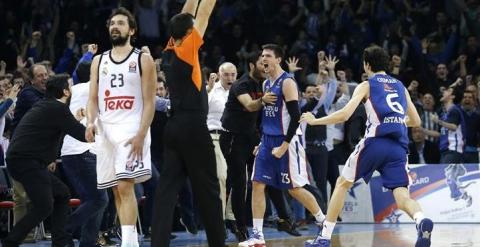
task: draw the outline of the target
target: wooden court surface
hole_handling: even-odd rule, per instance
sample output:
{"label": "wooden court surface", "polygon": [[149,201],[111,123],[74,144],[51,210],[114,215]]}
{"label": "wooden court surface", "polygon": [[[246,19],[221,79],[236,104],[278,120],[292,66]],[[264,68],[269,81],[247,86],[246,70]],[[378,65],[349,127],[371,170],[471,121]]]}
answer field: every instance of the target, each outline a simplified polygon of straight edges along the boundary
{"label": "wooden court surface", "polygon": [[[415,224],[339,224],[334,233],[332,240],[332,247],[407,247],[415,245],[416,235]],[[478,224],[436,224],[432,236],[432,247],[469,247],[480,246],[480,223]],[[292,237],[282,232],[280,236],[274,229],[266,231],[267,246],[278,247],[286,247],[303,246],[305,240],[310,239],[316,232],[315,227],[311,226],[308,231],[302,231],[303,237]],[[229,246],[237,246],[236,242],[227,242]],[[171,245],[174,246],[192,246],[190,245]],[[199,246],[208,246],[206,245],[196,245]],[[271,238],[273,234],[275,239]],[[270,236],[267,235],[270,231]],[[311,235],[308,237],[304,236]]]}
{"label": "wooden court surface", "polygon": [[[416,239],[416,232],[414,224],[339,224],[335,230],[332,239],[332,247],[413,247]],[[432,236],[432,247],[480,247],[480,223],[476,224],[436,224]],[[305,240],[313,238],[317,230],[316,226],[311,225],[307,230],[301,230],[303,237],[293,237],[287,234],[272,228],[265,228],[264,230],[267,241],[267,246],[272,247],[292,247],[303,246]],[[171,242],[171,246],[208,246],[205,234],[202,230],[198,235],[192,235],[185,232],[175,232],[176,238]],[[44,247],[51,246],[51,242],[47,241],[41,241],[34,244],[25,244],[21,247],[39,246]],[[227,245],[233,247],[238,245],[233,235],[229,234]],[[146,238],[140,246],[151,247],[149,239]],[[78,246],[78,240],[75,245]]]}

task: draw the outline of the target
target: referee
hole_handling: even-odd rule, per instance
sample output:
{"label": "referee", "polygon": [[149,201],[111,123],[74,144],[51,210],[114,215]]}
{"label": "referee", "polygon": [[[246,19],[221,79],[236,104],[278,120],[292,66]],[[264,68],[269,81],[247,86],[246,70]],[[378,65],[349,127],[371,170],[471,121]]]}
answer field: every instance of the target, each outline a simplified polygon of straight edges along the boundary
{"label": "referee", "polygon": [[225,231],[223,223],[222,211],[213,142],[206,124],[208,109],[206,86],[202,80],[198,52],[203,43],[203,36],[207,27],[209,18],[215,4],[217,0],[202,0],[199,5],[197,0],[187,0],[180,14],[176,15],[169,21],[170,39],[163,55],[162,68],[165,72],[167,85],[169,89],[171,104],[170,116],[165,127],[164,142],[164,164],[155,197],[152,224],[152,246],[159,247],[165,247],[169,246],[174,209],[177,199],[178,192],[188,176],[191,182],[195,200],[199,208],[201,219],[205,227],[209,246],[214,247],[225,247]]}
{"label": "referee", "polygon": [[8,149],[6,157],[7,167],[10,174],[15,180],[22,184],[32,204],[32,209],[19,221],[15,225],[13,229],[2,242],[4,247],[10,247],[19,246],[31,230],[50,215],[52,220],[52,246],[74,246],[71,237],[65,230],[65,226],[70,208],[68,204],[70,196],[68,187],[54,175],[47,170],[47,166],[54,161],[58,156],[64,136],[68,134],[80,141],[85,142],[85,127],[77,121],[68,108],[67,103],[71,95],[70,84],[66,75],[57,75],[49,79],[46,86],[45,99],[38,102],[26,113],[17,126]]}

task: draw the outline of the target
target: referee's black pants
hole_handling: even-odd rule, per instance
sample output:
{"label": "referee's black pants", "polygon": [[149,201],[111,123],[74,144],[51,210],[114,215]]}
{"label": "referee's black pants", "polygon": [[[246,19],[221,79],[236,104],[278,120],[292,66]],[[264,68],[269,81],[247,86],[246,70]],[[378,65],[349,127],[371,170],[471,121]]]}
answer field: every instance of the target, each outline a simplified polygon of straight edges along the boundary
{"label": "referee's black pants", "polygon": [[217,176],[214,146],[206,124],[206,116],[192,112],[180,112],[168,119],[164,132],[164,162],[155,195],[152,225],[152,246],[159,247],[169,247],[174,210],[177,200],[178,193],[188,176],[191,182],[195,203],[199,209],[201,219],[205,227],[209,247],[225,247],[225,230],[223,220],[219,182]]}
{"label": "referee's black pants", "polygon": [[[26,215],[16,223],[13,229],[9,234],[2,242],[4,246],[19,246],[30,231],[44,220],[51,215],[52,237],[52,246],[74,246],[71,237],[66,231],[65,228],[70,210],[69,205],[70,193],[68,187],[58,178],[46,168],[40,168],[45,165],[38,161],[31,159],[7,159],[7,167],[10,174],[15,180],[22,184],[32,204],[32,209],[28,211]],[[31,167],[39,167],[37,168],[30,168]]]}

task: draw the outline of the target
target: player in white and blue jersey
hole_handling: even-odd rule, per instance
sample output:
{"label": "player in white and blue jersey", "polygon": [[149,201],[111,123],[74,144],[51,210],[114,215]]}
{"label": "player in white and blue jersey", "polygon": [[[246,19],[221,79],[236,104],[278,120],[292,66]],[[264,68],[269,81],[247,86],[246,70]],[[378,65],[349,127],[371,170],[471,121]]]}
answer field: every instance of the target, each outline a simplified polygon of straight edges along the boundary
{"label": "player in white and blue jersey", "polygon": [[266,245],[263,235],[263,220],[265,212],[265,186],[269,185],[281,189],[288,189],[290,195],[296,199],[314,215],[319,226],[325,217],[314,196],[302,186],[309,183],[306,167],[305,152],[300,138],[301,132],[299,128],[300,110],[298,102],[298,89],[293,77],[283,70],[280,65],[283,57],[283,51],[277,44],[263,45],[262,59],[268,79],[264,83],[263,89],[265,93],[269,92],[274,94],[278,97],[274,104],[265,104],[262,113],[262,137],[255,160],[252,175],[252,203],[253,231],[249,240],[239,243],[241,247],[261,247]]}
{"label": "player in white and blue jersey", "polygon": [[317,119],[310,113],[304,113],[301,118],[301,122],[306,122],[311,125],[322,125],[333,124],[346,121],[361,102],[364,102],[367,115],[366,132],[364,138],[359,142],[347,161],[341,175],[338,180],[330,201],[326,218],[322,230],[316,238],[306,242],[304,246],[330,246],[330,239],[338,217],[343,207],[346,193],[352,186],[354,182],[362,178],[368,182],[375,170],[380,172],[384,187],[392,190],[397,206],[416,221],[418,234],[416,247],[423,247],[430,246],[430,238],[433,227],[433,222],[424,216],[419,204],[414,200],[410,198],[408,187],[410,182],[407,171],[407,165],[408,139],[407,126],[416,127],[420,126],[421,121],[414,105],[411,100],[408,92],[401,82],[385,73],[389,64],[389,56],[383,49],[377,46],[373,46],[365,49],[363,56],[364,62],[364,69],[370,78],[357,86],[348,104],[342,109],[328,116]]}
{"label": "player in white and blue jersey", "polygon": [[447,164],[456,163],[454,164],[463,163],[463,155],[466,139],[466,126],[464,114],[462,110],[458,104],[460,103],[463,97],[463,90],[458,87],[451,87],[443,91],[442,99],[439,100],[443,103],[444,112],[439,119],[438,117],[434,116],[431,117],[432,121],[441,126],[441,131],[439,143],[439,147],[441,155],[440,163]]}

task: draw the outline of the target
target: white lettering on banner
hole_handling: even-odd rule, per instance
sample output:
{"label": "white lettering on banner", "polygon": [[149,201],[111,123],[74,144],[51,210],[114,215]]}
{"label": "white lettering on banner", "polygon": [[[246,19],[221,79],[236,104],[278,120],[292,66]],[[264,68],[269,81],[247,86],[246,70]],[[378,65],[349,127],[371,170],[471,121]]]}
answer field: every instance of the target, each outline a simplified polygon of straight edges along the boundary
{"label": "white lettering on banner", "polygon": [[428,177],[423,177],[415,179],[411,185],[412,186],[418,185],[427,184],[430,182],[430,178]]}
{"label": "white lettering on banner", "polygon": [[104,99],[105,103],[105,111],[124,110],[131,110],[133,106],[135,97],[133,96],[117,96],[113,97],[107,97]]}
{"label": "white lettering on banner", "polygon": [[405,118],[393,116],[394,117],[385,117],[383,123],[396,123],[405,124]]}
{"label": "white lettering on banner", "polygon": [[[448,223],[476,223],[480,222],[480,168],[479,164],[466,164],[453,166],[446,164],[433,164],[429,165],[408,165],[409,170],[408,174],[413,182],[409,185],[411,195],[421,206],[424,211],[437,222]],[[343,222],[352,223],[396,222],[405,223],[414,221],[408,215],[396,208],[392,191],[382,186],[383,182],[380,173],[375,172],[370,181],[369,185],[361,185],[355,191],[355,198],[350,194],[346,195],[342,216]],[[451,170],[451,174],[447,172]],[[358,201],[358,205],[354,204]]]}

